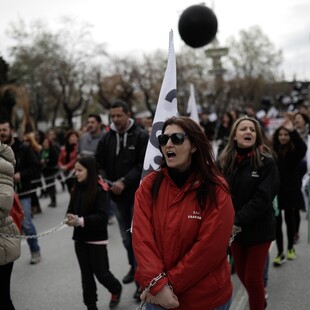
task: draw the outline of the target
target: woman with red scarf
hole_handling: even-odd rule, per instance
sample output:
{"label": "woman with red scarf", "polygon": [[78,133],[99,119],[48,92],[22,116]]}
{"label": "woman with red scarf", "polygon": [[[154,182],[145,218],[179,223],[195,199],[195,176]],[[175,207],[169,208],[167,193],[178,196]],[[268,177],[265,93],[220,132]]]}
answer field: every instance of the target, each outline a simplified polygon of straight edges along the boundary
{"label": "woman with red scarf", "polygon": [[276,223],[273,208],[273,200],[277,192],[278,186],[278,173],[276,164],[272,156],[272,152],[265,143],[265,139],[260,124],[253,118],[245,116],[238,119],[234,123],[226,146],[219,157],[219,163],[222,170],[229,183],[235,211],[235,216],[233,233],[237,233],[235,240],[231,245],[231,249],[237,274],[248,293],[250,310],[262,310],[266,306],[263,277],[265,264],[271,242],[275,239],[276,233]]}

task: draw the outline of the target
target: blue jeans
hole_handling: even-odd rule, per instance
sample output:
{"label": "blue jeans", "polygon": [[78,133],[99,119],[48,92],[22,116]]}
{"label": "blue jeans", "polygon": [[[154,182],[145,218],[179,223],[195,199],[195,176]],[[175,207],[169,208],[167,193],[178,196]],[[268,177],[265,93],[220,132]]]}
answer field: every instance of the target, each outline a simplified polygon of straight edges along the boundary
{"label": "blue jeans", "polygon": [[116,202],[111,199],[111,203],[113,207],[114,213],[117,219],[119,226],[122,240],[123,244],[127,251],[127,254],[129,263],[134,270],[136,269],[136,263],[134,255],[134,253],[132,245],[132,238],[131,229],[133,210],[133,201],[130,200],[126,201]]}
{"label": "blue jeans", "polygon": [[[148,310],[161,310],[166,309],[162,307],[157,305],[147,303],[145,309]],[[221,306],[214,309],[215,310],[229,310],[232,302],[232,299],[230,299],[227,303]]]}
{"label": "blue jeans", "polygon": [[229,310],[232,302],[232,299],[230,299],[227,303],[221,306],[214,309],[215,310]]}
{"label": "blue jeans", "polygon": [[[22,225],[22,228],[26,236],[32,235],[36,235],[37,233],[34,225],[32,221],[31,206],[31,199],[30,197],[28,198],[20,198],[20,202],[23,210],[24,212],[24,217]],[[27,242],[32,253],[41,251],[40,250],[40,248],[38,244],[38,240],[37,238],[33,238],[31,239],[27,239]]]}

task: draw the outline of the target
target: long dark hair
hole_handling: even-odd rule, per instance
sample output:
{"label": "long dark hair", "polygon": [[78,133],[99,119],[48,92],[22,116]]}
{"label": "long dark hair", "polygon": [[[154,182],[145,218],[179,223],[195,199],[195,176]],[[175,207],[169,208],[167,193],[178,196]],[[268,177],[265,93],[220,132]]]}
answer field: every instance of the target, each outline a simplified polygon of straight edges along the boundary
{"label": "long dark hair", "polygon": [[[98,177],[96,163],[94,157],[88,156],[83,156],[79,158],[78,158],[76,162],[77,163],[81,164],[83,167],[87,169],[87,179],[83,183],[84,193],[85,195],[84,204],[82,207],[84,211],[91,211],[95,203],[97,192]],[[77,196],[77,194],[80,189],[79,183],[75,180],[74,186],[73,186],[71,194],[70,205],[73,204]]]}
{"label": "long dark hair", "polygon": [[[180,117],[174,117],[167,119],[163,126],[162,132],[164,132],[167,126],[172,125],[176,125],[182,128],[187,135],[192,144],[198,149],[192,154],[191,170],[196,174],[197,178],[192,182],[194,182],[198,179],[200,180],[200,184],[196,192],[196,197],[202,210],[206,208],[206,203],[209,202],[212,204],[216,203],[216,192],[215,187],[218,186],[222,187],[225,191],[229,191],[228,187],[221,173],[215,163],[214,154],[210,143],[207,137],[198,124],[190,118],[182,116]],[[157,196],[160,184],[163,178],[163,173],[160,171],[155,181],[152,188],[153,199]],[[167,165],[164,156],[162,158],[161,168],[167,167]]]}
{"label": "long dark hair", "polygon": [[[291,139],[290,132],[288,129],[283,126],[279,126],[275,131],[272,136],[272,146],[274,151],[277,155],[279,157],[284,157],[287,153],[292,151],[295,149],[295,145]],[[279,134],[281,130],[284,130],[289,134],[290,138],[290,139],[287,144],[283,145],[280,143],[279,138]]]}

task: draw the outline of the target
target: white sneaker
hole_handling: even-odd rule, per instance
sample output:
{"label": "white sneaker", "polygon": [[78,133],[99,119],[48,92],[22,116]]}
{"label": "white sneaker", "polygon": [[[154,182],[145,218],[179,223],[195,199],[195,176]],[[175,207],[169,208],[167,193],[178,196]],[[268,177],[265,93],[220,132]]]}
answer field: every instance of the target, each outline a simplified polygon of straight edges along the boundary
{"label": "white sneaker", "polygon": [[41,260],[41,256],[40,252],[33,252],[32,251],[31,256],[30,264],[36,264],[40,262]]}

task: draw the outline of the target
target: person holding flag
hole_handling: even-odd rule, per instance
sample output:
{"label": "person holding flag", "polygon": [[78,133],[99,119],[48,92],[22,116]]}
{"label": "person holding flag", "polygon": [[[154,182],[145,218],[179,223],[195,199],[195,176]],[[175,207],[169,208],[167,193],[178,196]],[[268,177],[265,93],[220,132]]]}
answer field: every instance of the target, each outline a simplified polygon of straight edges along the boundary
{"label": "person holding flag", "polygon": [[190,118],[182,116],[170,118],[163,123],[162,133],[158,137],[158,142],[162,155],[162,161],[158,170],[151,172],[143,178],[135,196],[132,230],[133,246],[137,264],[135,279],[144,290],[140,297],[147,310],[156,309],[170,309],[191,310],[198,309],[211,310],[218,309],[225,310],[230,308],[232,293],[232,287],[229,264],[227,258],[227,250],[233,226],[234,211],[227,183],[216,166],[210,143],[198,124]]}

